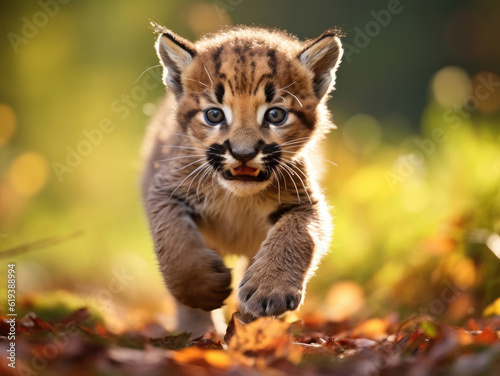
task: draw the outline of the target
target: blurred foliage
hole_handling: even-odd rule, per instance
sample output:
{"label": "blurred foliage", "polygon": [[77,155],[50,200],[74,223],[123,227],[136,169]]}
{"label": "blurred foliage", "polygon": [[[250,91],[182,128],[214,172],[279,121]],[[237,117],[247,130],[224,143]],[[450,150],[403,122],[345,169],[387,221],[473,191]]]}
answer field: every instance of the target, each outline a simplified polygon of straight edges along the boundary
{"label": "blurred foliage", "polygon": [[[330,318],[340,320],[356,315],[365,317],[397,311],[406,316],[416,313],[430,314],[458,321],[483,312],[497,314],[493,304],[500,292],[500,193],[499,189],[500,171],[500,51],[498,47],[500,5],[495,0],[422,2],[401,1],[402,11],[380,21],[391,2],[302,1],[151,1],[147,2],[43,0],[39,2],[3,2],[0,6],[1,54],[0,73],[0,250],[56,235],[61,237],[83,229],[82,237],[15,257],[19,294],[35,299],[45,291],[62,289],[88,295],[105,313],[124,302],[133,302],[137,309],[127,313],[135,321],[151,312],[162,312],[161,322],[168,326],[171,310],[154,256],[138,189],[141,162],[139,150],[146,123],[164,92],[153,46],[154,37],[148,23],[151,18],[192,40],[225,24],[256,24],[285,29],[301,38],[312,38],[333,25],[342,26],[347,51],[330,105],[338,126],[325,143],[325,158],[338,164],[337,168],[326,162],[324,184],[335,214],[335,235],[332,250],[311,282],[303,312],[322,312]],[[53,299],[66,301],[64,291]],[[0,277],[4,279],[6,268],[0,268]]]}

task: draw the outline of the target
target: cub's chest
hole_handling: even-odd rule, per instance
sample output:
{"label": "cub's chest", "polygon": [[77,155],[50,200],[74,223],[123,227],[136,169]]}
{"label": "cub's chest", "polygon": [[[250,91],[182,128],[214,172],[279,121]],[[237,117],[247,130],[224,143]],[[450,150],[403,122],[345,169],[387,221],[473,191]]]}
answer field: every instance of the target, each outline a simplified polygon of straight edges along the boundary
{"label": "cub's chest", "polygon": [[238,254],[252,257],[259,249],[261,244],[265,239],[272,225],[272,213],[277,210],[277,204],[259,202],[255,200],[234,198],[223,200],[217,203],[211,203],[209,207],[204,207],[199,213],[199,217],[197,222],[199,230],[202,235],[207,246],[223,255],[226,254]]}

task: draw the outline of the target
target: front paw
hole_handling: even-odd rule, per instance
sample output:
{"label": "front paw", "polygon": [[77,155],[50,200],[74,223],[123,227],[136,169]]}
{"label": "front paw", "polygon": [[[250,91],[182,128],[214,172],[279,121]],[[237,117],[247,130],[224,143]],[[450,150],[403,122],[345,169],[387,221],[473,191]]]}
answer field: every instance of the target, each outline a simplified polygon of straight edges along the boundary
{"label": "front paw", "polygon": [[295,283],[285,280],[284,276],[277,275],[273,273],[266,274],[264,271],[254,272],[251,267],[245,275],[240,285],[239,294],[239,300],[242,311],[255,317],[270,316],[277,316],[289,311],[294,310],[301,304],[304,293],[303,288],[300,282]]}
{"label": "front paw", "polygon": [[172,294],[183,304],[189,307],[209,311],[222,307],[224,300],[231,294],[231,269],[227,268],[220,257],[211,250],[204,250],[198,253],[190,255],[191,257],[176,268],[171,269],[167,280],[167,284]]}

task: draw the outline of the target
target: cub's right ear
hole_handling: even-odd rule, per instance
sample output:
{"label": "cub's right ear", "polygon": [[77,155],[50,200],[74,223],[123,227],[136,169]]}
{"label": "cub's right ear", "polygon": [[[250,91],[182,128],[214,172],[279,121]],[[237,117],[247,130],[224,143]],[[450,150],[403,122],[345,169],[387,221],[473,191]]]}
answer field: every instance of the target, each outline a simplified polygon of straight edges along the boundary
{"label": "cub's right ear", "polygon": [[194,44],[187,40],[177,35],[171,31],[158,25],[155,25],[156,31],[161,33],[158,38],[156,44],[157,53],[164,68],[163,79],[165,85],[177,95],[182,93],[183,91],[181,80],[181,76],[185,69],[189,66],[196,54]]}
{"label": "cub's right ear", "polygon": [[298,57],[301,63],[305,65],[313,74],[313,86],[317,97],[321,99],[324,95],[329,93],[333,88],[335,81],[335,72],[339,66],[343,51],[341,43],[338,34],[338,30],[334,29],[329,29],[319,37],[312,41],[306,43],[305,49],[300,53]]}

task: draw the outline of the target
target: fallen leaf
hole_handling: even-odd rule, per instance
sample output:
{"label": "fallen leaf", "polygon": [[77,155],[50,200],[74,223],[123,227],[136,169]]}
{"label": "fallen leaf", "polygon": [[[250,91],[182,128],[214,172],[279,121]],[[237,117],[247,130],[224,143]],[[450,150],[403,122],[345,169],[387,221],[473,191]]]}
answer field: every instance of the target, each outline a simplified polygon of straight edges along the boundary
{"label": "fallen leaf", "polygon": [[491,327],[488,326],[480,333],[475,336],[475,340],[473,341],[477,344],[490,345],[496,344],[495,343],[499,342],[499,338],[496,332],[493,331]]}
{"label": "fallen leaf", "polygon": [[229,344],[229,350],[244,353],[248,352],[271,351],[281,343],[290,341],[290,336],[288,332],[290,324],[268,317],[262,317],[246,325],[236,318],[234,321],[234,334]]}
{"label": "fallen leaf", "polygon": [[168,336],[157,338],[150,338],[149,341],[152,345],[156,347],[160,347],[164,349],[176,350],[184,348],[189,346],[189,342],[191,333],[183,332],[177,335]]}
{"label": "fallen leaf", "polygon": [[223,369],[230,367],[232,363],[230,356],[226,352],[217,350],[205,350],[195,347],[190,347],[177,351],[171,358],[176,362],[180,364],[196,364],[202,366],[210,366],[218,368]]}
{"label": "fallen leaf", "polygon": [[84,321],[90,318],[90,313],[88,309],[89,308],[84,307],[75,311],[68,316],[63,320],[62,321],[63,324],[65,324]]}
{"label": "fallen leaf", "polygon": [[388,325],[387,321],[379,318],[373,318],[375,319],[370,319],[363,322],[357,326],[352,330],[352,336],[357,337],[379,338],[380,337],[386,336],[387,332]]}
{"label": "fallen leaf", "polygon": [[219,340],[215,341],[205,338],[203,338],[198,341],[191,343],[191,346],[195,346],[202,349],[214,349],[221,350],[224,348]]}

